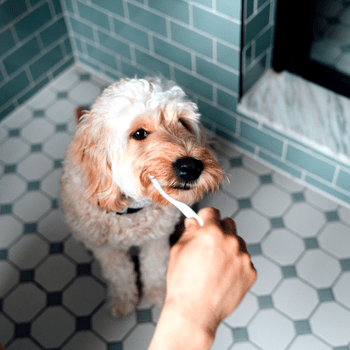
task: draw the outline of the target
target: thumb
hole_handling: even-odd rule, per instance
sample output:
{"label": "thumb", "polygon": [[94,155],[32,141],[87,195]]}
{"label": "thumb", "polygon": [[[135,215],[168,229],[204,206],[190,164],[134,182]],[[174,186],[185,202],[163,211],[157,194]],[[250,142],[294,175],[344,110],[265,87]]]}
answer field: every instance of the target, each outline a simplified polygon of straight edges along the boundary
{"label": "thumb", "polygon": [[191,217],[192,218],[185,218],[184,225],[186,230],[190,228],[191,226],[193,229],[200,228],[200,226],[197,220],[196,219]]}

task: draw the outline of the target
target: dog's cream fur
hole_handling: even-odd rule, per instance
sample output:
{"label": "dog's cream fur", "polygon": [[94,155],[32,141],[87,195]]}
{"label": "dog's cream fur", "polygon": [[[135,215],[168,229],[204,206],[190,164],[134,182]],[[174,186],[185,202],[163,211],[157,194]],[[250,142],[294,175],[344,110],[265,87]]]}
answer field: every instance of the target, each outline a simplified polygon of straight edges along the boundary
{"label": "dog's cream fur", "polygon": [[[204,132],[199,123],[199,116],[196,105],[187,99],[182,89],[173,83],[156,78],[146,79],[126,79],[112,85],[105,90],[92,107],[81,119],[74,138],[67,150],[61,181],[61,197],[65,216],[76,238],[82,241],[101,263],[103,274],[110,283],[110,292],[112,300],[112,312],[116,317],[124,316],[133,311],[139,300],[133,264],[128,254],[129,247],[135,245],[140,247],[140,267],[143,290],[150,302],[161,306],[164,300],[166,287],[165,280],[169,255],[169,237],[180,217],[180,212],[160,195],[150,182],[149,175],[154,176],[162,185],[164,190],[174,198],[189,205],[197,201],[208,191],[218,190],[223,177],[223,173],[205,139]],[[177,159],[190,157],[200,160],[203,164],[203,170],[200,176],[195,182],[184,184],[177,178],[172,165]],[[116,212],[124,212],[129,208],[145,208],[133,214],[116,215]],[[146,138],[139,140],[133,136],[137,130],[147,131]]]}

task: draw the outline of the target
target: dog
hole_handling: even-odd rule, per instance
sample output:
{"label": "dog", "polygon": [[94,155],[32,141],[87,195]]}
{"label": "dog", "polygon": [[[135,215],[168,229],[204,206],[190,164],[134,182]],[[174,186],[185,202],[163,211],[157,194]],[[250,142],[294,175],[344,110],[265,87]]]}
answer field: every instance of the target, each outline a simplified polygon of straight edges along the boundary
{"label": "dog", "polygon": [[197,106],[187,98],[185,92],[173,82],[158,77],[141,79],[124,79],[106,88],[90,109],[80,117],[75,134],[66,152],[60,186],[62,207],[66,219],[76,239],[82,241],[100,263],[103,275],[108,280],[112,314],[116,317],[124,317],[133,311],[137,305],[140,297],[136,283],[137,277],[129,252],[131,247],[139,247],[140,270],[143,292],[151,303],[163,307],[166,291],[166,275],[170,249],[169,238],[180,218],[180,211],[161,196],[150,181],[150,175],[158,180],[166,192],[175,199],[190,205],[200,200],[205,193],[218,191],[224,174],[206,140],[204,129],[201,125]]}

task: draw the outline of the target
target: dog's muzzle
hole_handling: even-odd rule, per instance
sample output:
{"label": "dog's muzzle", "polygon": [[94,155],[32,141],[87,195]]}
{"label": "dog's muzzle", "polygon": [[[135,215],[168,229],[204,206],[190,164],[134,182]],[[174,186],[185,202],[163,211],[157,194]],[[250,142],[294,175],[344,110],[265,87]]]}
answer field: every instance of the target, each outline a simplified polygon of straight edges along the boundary
{"label": "dog's muzzle", "polygon": [[182,184],[190,184],[195,182],[200,176],[203,170],[203,164],[200,160],[190,157],[183,157],[185,158],[180,158],[175,161],[172,165],[175,172],[175,174],[178,180],[180,180]]}

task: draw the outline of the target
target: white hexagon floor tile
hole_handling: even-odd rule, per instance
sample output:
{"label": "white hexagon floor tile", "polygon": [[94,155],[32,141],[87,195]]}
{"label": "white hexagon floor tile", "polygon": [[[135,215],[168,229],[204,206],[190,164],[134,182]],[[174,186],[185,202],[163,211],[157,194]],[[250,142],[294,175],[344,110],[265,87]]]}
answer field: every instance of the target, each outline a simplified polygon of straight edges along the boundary
{"label": "white hexagon floor tile", "polygon": [[287,230],[283,228],[284,229],[274,229],[265,239],[262,244],[262,249],[264,254],[268,256],[283,266],[288,265],[292,265],[299,257],[304,250],[304,245],[302,240],[298,237]]}
{"label": "white hexagon floor tile", "polygon": [[224,182],[223,189],[238,198],[245,198],[250,196],[255,190],[259,185],[259,181],[257,176],[240,167],[241,168],[234,168],[230,171],[225,174],[228,176],[230,182]]}
{"label": "white hexagon floor tile", "polygon": [[252,202],[253,206],[263,213],[269,217],[281,217],[285,211],[290,205],[292,201],[290,195],[275,186],[271,185],[265,185],[256,192],[252,198]]}
{"label": "white hexagon floor tile", "polygon": [[312,316],[310,320],[310,324],[313,331],[316,335],[323,339],[327,342],[334,347],[338,347],[343,346],[349,344],[350,338],[349,326],[350,324],[350,311],[333,302],[321,304],[314,314]]}
{"label": "white hexagon floor tile", "polygon": [[258,314],[253,320],[248,327],[249,340],[251,340],[261,348],[265,350],[275,350],[286,349],[289,344],[295,335],[295,331],[294,324],[287,318],[275,310],[261,310]]}
{"label": "white hexagon floor tile", "polygon": [[70,336],[74,333],[75,329],[75,321],[74,317],[64,309],[58,306],[54,306],[46,309],[32,324],[32,328],[31,330],[33,338],[41,344],[45,349],[52,348],[59,348],[62,344]]}
{"label": "white hexagon floor tile", "polygon": [[324,224],[326,222],[324,214],[320,211],[316,209],[305,203],[298,203],[291,207],[291,208],[285,216],[284,221],[287,227],[304,237],[311,237],[316,235]]}
{"label": "white hexagon floor tile", "polygon": [[310,283],[317,288],[323,288],[330,287],[339,275],[341,271],[339,262],[335,259],[322,251],[318,250],[309,250],[299,261],[296,266],[297,271],[299,276]]}
{"label": "white hexagon floor tile", "polygon": [[40,143],[47,139],[49,136],[53,134],[55,129],[53,124],[45,119],[41,118],[40,119],[36,118],[35,118],[27,125],[23,129],[21,133],[23,137],[27,139],[29,141],[35,144]]}
{"label": "white hexagon floor tile", "polygon": [[284,280],[273,293],[273,303],[275,307],[294,320],[299,320],[308,319],[313,310],[315,309],[319,302],[318,295],[316,291],[312,288],[303,282],[296,278],[293,278]]}
{"label": "white hexagon floor tile", "polygon": [[106,290],[104,286],[99,282],[95,279],[90,276],[81,276],[74,281],[63,293],[63,304],[72,312],[77,316],[81,316],[88,315],[103,301],[106,294]]}
{"label": "white hexagon floor tile", "polygon": [[18,323],[23,323],[31,321],[46,305],[46,294],[41,290],[33,283],[26,283],[18,286],[8,297],[4,299],[3,304],[3,311],[12,318],[11,319]]}

